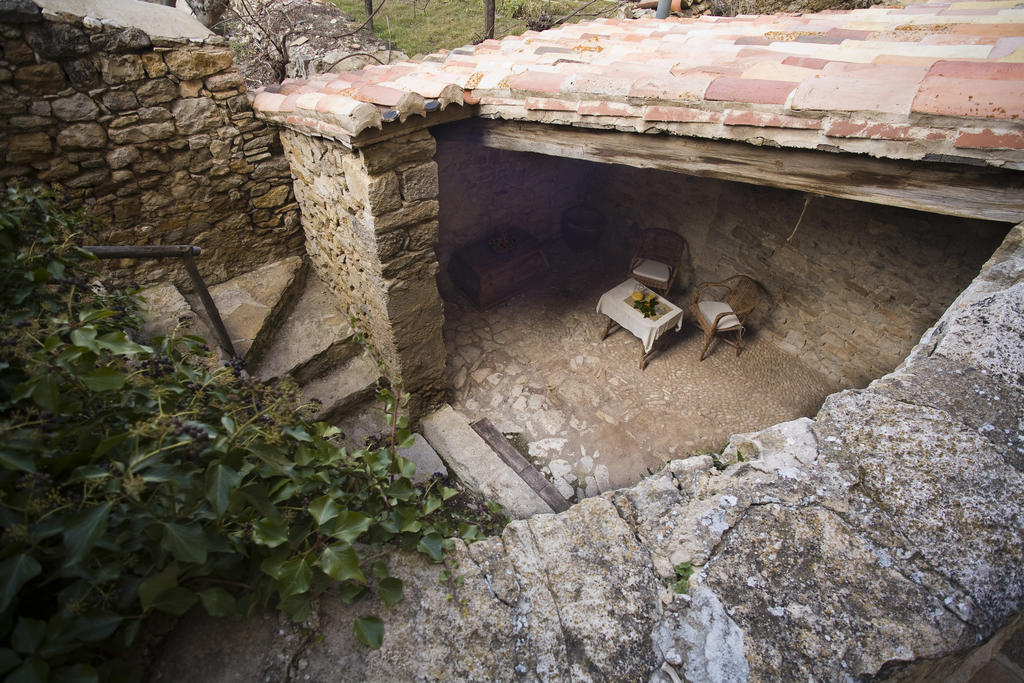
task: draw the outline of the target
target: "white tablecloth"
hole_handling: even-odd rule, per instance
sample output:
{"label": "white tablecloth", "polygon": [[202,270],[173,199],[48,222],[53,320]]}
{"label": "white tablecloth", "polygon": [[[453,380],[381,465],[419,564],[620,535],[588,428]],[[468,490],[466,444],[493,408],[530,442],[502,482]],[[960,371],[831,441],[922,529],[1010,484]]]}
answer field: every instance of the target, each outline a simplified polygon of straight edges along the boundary
{"label": "white tablecloth", "polygon": [[657,339],[674,324],[677,331],[681,328],[683,321],[683,310],[673,304],[662,296],[658,296],[661,305],[670,310],[654,320],[643,317],[642,313],[626,303],[625,299],[637,288],[641,285],[631,278],[602,295],[597,306],[597,312],[607,316],[641,340],[644,348],[644,353],[648,353]]}

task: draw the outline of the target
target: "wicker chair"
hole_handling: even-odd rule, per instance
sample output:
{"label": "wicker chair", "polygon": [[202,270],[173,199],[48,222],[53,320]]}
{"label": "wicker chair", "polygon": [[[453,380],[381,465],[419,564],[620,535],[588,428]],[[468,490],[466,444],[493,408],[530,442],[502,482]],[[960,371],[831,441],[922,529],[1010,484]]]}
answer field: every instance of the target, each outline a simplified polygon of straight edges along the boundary
{"label": "wicker chair", "polygon": [[647,287],[658,290],[667,296],[677,278],[687,247],[687,242],[682,236],[672,231],[661,229],[648,229],[643,231],[630,263],[628,275]]}
{"label": "wicker chair", "polygon": [[691,309],[692,314],[704,333],[704,343],[700,359],[703,361],[714,337],[718,335],[727,343],[735,347],[737,357],[743,348],[743,336],[745,321],[760,301],[764,291],[758,282],[746,275],[737,275],[720,282],[708,282],[699,284],[696,289]]}

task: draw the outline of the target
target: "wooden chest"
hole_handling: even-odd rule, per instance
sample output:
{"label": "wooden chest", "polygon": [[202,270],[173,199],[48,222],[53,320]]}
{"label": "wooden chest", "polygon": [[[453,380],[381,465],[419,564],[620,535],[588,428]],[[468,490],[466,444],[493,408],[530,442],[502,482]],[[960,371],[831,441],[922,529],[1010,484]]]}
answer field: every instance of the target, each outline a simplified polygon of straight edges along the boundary
{"label": "wooden chest", "polygon": [[479,308],[488,308],[507,299],[540,280],[548,268],[548,262],[536,239],[527,233],[515,228],[507,228],[490,234],[482,240],[470,244],[456,251],[448,265],[449,277]]}

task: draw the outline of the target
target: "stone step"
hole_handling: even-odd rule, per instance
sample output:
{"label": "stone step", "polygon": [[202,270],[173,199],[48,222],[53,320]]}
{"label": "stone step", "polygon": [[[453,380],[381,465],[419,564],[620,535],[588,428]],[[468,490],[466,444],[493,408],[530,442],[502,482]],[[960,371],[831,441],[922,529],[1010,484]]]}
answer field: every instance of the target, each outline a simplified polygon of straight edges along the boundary
{"label": "stone step", "polygon": [[337,299],[315,273],[310,273],[300,294],[288,315],[276,328],[275,333],[259,360],[249,366],[255,377],[265,379],[290,374],[300,383],[308,383],[361,352],[361,347],[347,318],[338,305]]}
{"label": "stone step", "polygon": [[277,330],[291,310],[302,291],[308,268],[299,256],[286,258],[211,287],[210,292],[236,351],[249,365],[258,366]]}
{"label": "stone step", "polygon": [[307,401],[319,400],[322,406],[315,420],[335,424],[352,411],[370,402],[374,396],[380,373],[379,367],[366,356],[356,355],[319,377],[300,386],[303,394]]}
{"label": "stone step", "polygon": [[181,325],[185,333],[197,335],[206,339],[212,348],[216,348],[216,337],[203,318],[199,317],[186,299],[173,283],[161,283],[142,290],[140,293],[145,301],[141,311],[142,322],[138,336],[141,341],[148,344],[155,337],[168,335]]}
{"label": "stone step", "polygon": [[517,519],[527,518],[537,514],[552,513],[553,508],[531,488],[513,469],[508,466],[470,425],[468,420],[449,405],[445,406],[421,420],[421,429],[424,437],[448,467],[462,482],[481,495],[502,505],[508,515]]}

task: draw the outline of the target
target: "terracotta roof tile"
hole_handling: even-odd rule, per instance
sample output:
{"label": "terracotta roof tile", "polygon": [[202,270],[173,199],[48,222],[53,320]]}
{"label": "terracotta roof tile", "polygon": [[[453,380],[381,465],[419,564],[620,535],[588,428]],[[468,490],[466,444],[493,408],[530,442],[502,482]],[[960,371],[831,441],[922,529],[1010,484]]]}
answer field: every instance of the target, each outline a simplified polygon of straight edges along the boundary
{"label": "terracotta roof tile", "polygon": [[987,80],[977,79],[949,78],[941,76],[929,76],[922,85],[913,103],[913,112],[965,117],[1024,120],[1024,81]]}
{"label": "terracotta roof tile", "polygon": [[1008,149],[1019,150],[1024,149],[1024,133],[1019,131],[1003,132],[995,132],[990,129],[986,128],[978,130],[960,130],[955,141],[955,146],[959,148],[992,149]]}
{"label": "terracotta roof tile", "polygon": [[790,93],[797,87],[795,83],[789,81],[773,80],[766,80],[755,78],[738,78],[723,76],[711,82],[705,94],[706,100],[721,101],[730,101],[763,104],[784,104]]}
{"label": "terracotta roof tile", "polygon": [[943,2],[816,13],[658,20],[602,19],[504,38],[389,65],[375,65],[356,72],[291,79],[257,94],[253,104],[259,116],[341,139],[416,113],[428,117],[449,106],[477,107],[485,116],[538,121],[555,125],[600,126],[739,140],[751,139],[750,127],[763,129],[757,136],[783,146],[838,149],[900,158],[967,157],[1024,169],[1024,13],[1015,0],[982,0],[978,2]]}
{"label": "terracotta roof tile", "polygon": [[819,129],[823,126],[819,119],[789,116],[770,113],[751,111],[729,111],[722,122],[726,125],[764,127],[774,128]]}

